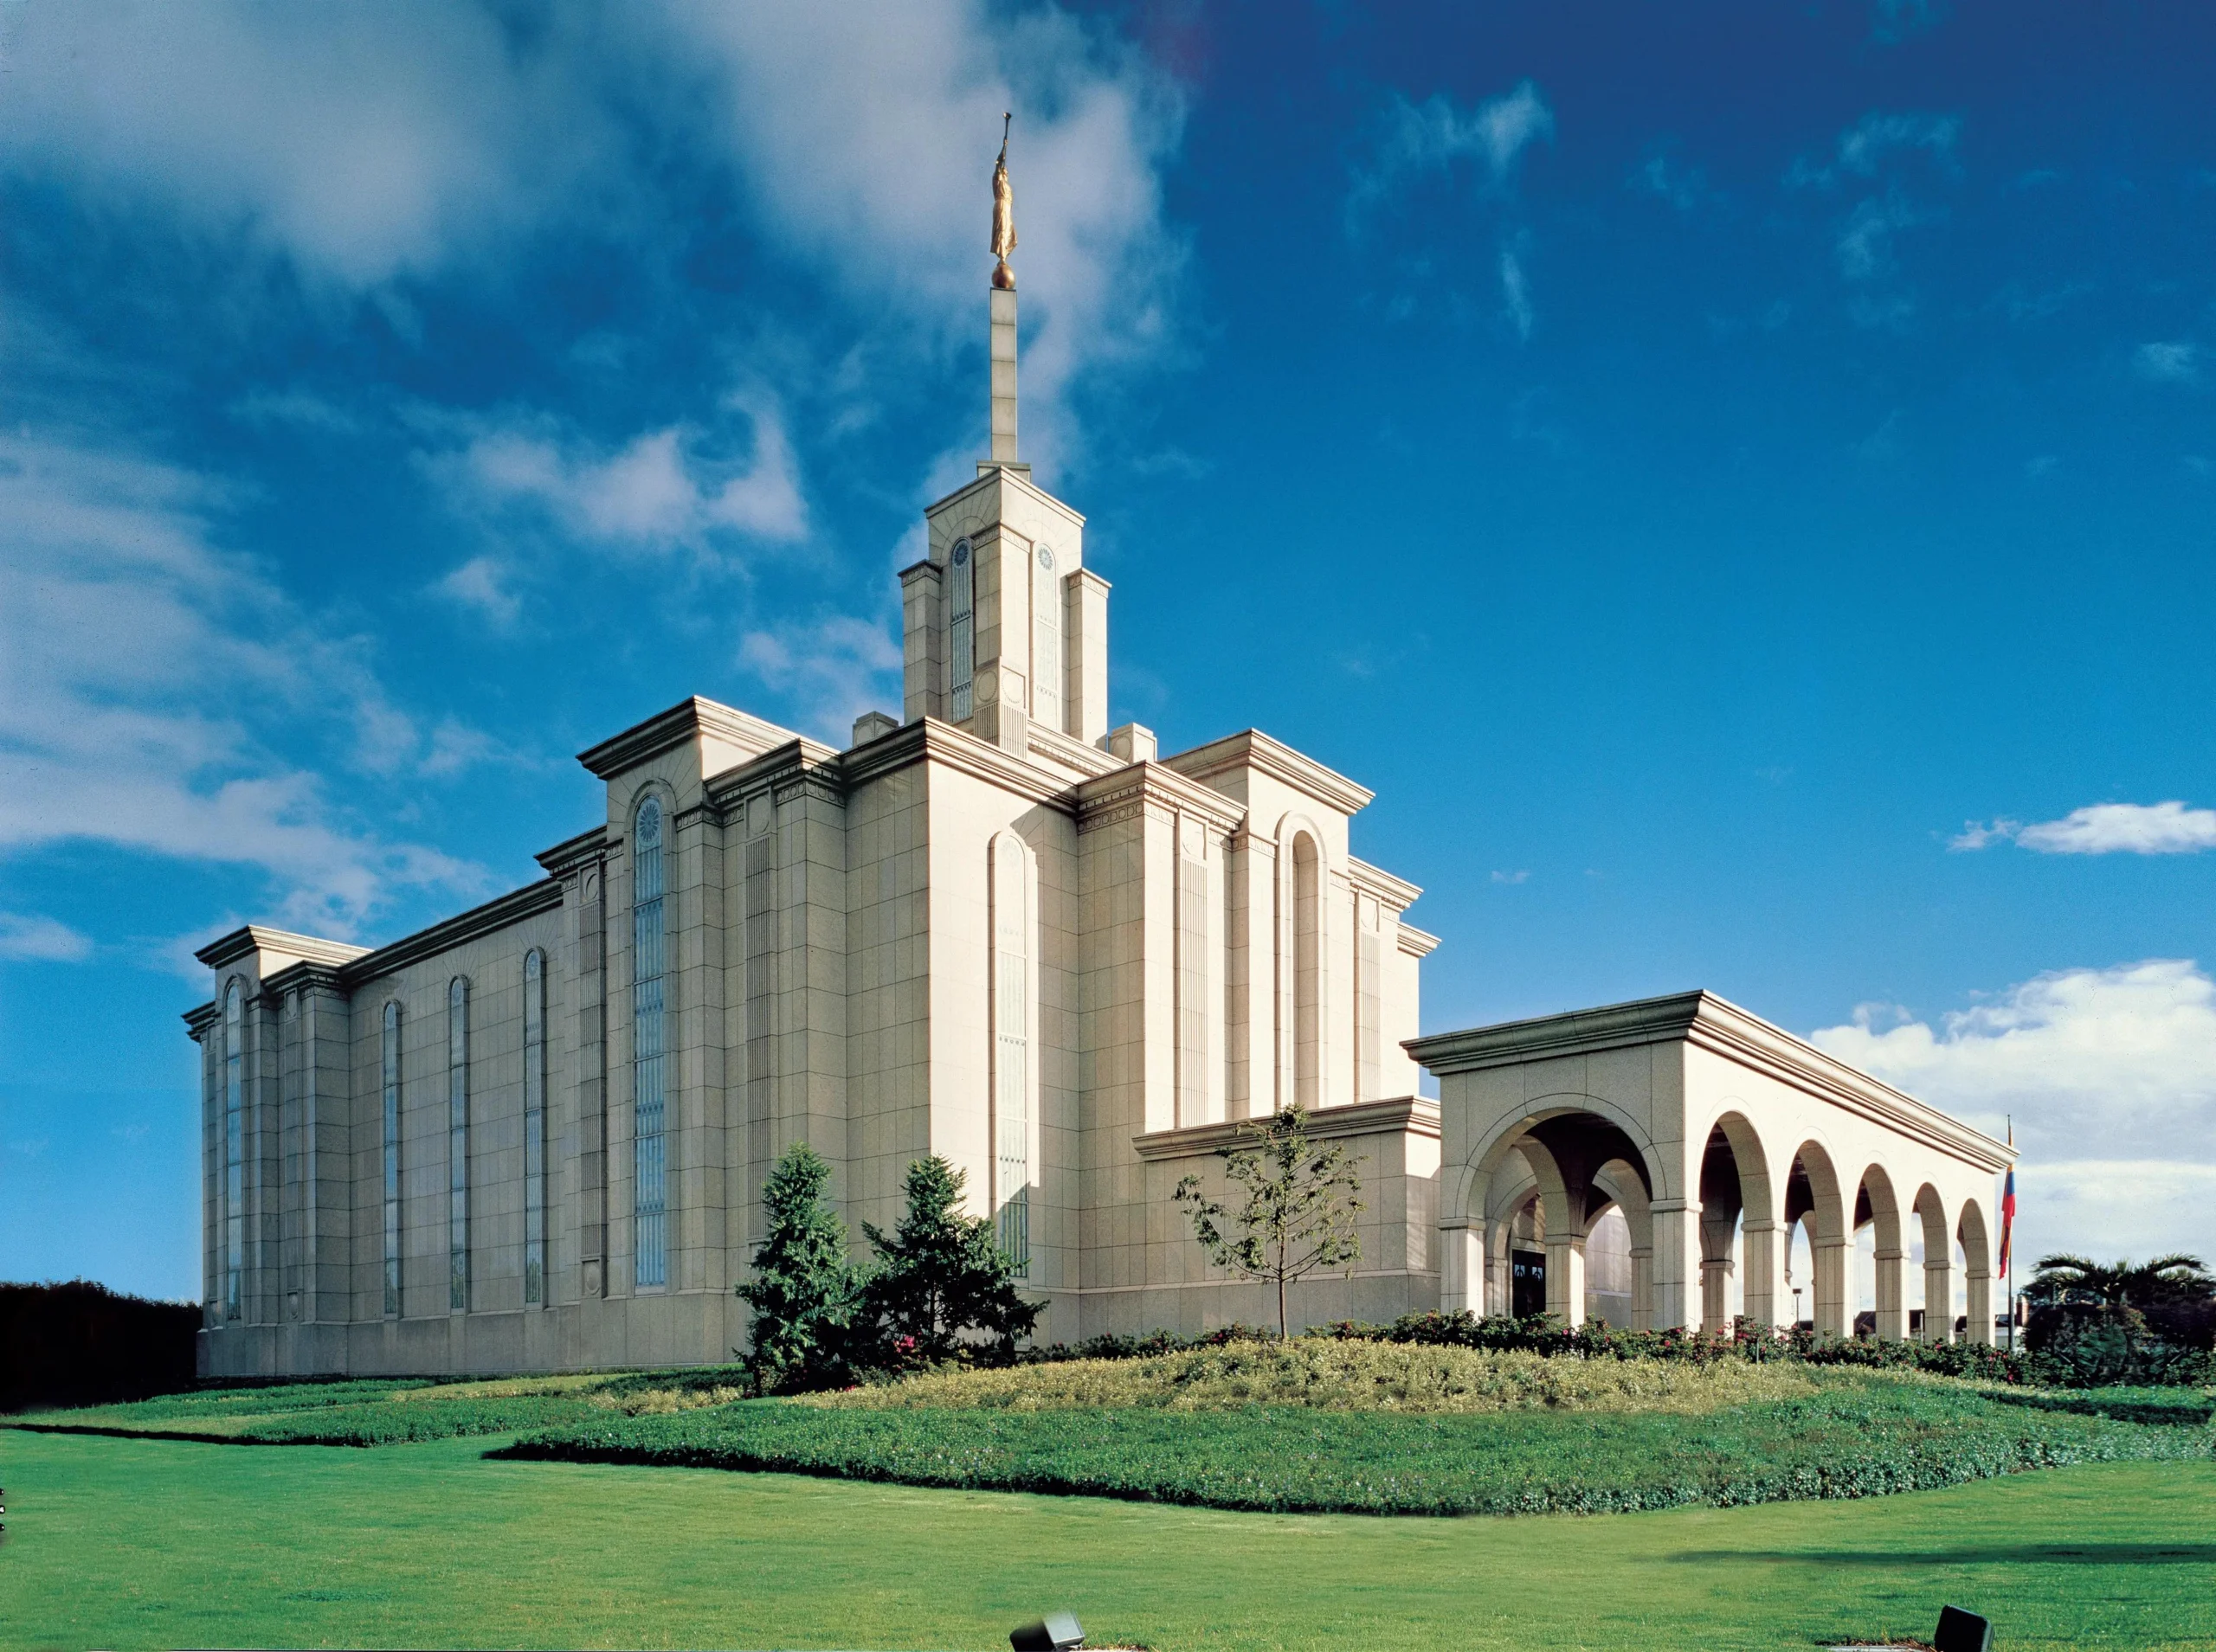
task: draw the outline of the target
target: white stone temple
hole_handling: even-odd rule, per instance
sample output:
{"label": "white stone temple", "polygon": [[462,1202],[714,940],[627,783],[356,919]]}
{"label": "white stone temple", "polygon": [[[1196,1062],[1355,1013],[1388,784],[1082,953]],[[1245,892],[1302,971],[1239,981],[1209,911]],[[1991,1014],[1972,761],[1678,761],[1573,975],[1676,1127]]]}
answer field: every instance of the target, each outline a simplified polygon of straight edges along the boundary
{"label": "white stone temple", "polygon": [[[688,699],[580,754],[606,799],[592,825],[539,855],[543,880],[375,949],[249,925],[203,948],[215,993],[186,1018],[203,1053],[204,1370],[210,1374],[495,1372],[723,1361],[746,1344],[746,1311],[732,1293],[760,1237],[761,1185],[777,1156],[802,1140],[823,1153],[847,1225],[893,1225],[906,1166],[934,1152],[955,1163],[1044,1312],[1040,1339],[1272,1319],[1267,1289],[1212,1272],[1169,1194],[1253,1118],[1295,1104],[1362,1157],[1361,1260],[1293,1288],[1298,1318],[1388,1320],[1411,1309],[1536,1308],[1646,1326],[1801,1318],[1784,1273],[1789,1233],[1805,1226],[1814,1260],[1807,1318],[1833,1335],[1852,1331],[1855,1233],[1871,1226],[1878,1332],[1909,1329],[1908,1257],[1921,1244],[1925,1334],[1951,1335],[1960,1294],[1971,1337],[1992,1335],[1987,1216],[2007,1149],[1705,993],[1419,1040],[1419,969],[1437,941],[1407,920],[1417,888],[1354,855],[1352,824],[1369,791],[1253,729],[1167,755],[1143,726],[1108,727],[1108,582],[1085,565],[1085,517],[1036,485],[1016,454],[1016,297],[1011,279],[990,290],[991,453],[972,481],[927,509],[927,556],[905,572],[902,714],[863,716],[843,751],[708,699]],[[1440,1101],[1418,1095],[1418,1058],[1442,1076]]]}

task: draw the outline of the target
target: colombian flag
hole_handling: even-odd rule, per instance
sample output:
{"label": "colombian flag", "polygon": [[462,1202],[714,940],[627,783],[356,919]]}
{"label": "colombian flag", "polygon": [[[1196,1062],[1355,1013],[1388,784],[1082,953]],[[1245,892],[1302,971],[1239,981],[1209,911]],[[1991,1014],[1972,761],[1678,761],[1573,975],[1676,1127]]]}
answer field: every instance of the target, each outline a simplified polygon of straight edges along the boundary
{"label": "colombian flag", "polygon": [[2007,1170],[2001,1207],[2002,1225],[2000,1250],[1999,1273],[2004,1278],[2009,1271],[2013,1225],[2016,1212],[2016,1199],[2013,1166]]}

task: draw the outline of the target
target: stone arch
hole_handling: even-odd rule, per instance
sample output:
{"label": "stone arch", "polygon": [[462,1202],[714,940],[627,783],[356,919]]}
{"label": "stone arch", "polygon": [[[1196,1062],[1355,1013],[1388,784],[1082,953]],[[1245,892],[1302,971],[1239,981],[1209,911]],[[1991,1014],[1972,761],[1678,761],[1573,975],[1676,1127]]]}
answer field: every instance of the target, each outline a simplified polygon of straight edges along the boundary
{"label": "stone arch", "polygon": [[1491,1293],[1486,1289],[1505,1253],[1494,1180],[1513,1155],[1527,1166],[1540,1196],[1547,1253],[1548,1309],[1572,1325],[1581,1321],[1585,1306],[1584,1244],[1591,1220],[1611,1196],[1594,1203],[1595,1173],[1605,1165],[1620,1163],[1622,1180],[1637,1186],[1642,1204],[1651,1204],[1661,1160],[1636,1120],[1605,1099],[1576,1094],[1543,1096],[1531,1112],[1502,1123],[1471,1146],[1465,1175],[1443,1177],[1440,1226],[1447,1232],[1441,1289],[1443,1307],[1483,1311]]}
{"label": "stone arch", "polygon": [[1951,1341],[1953,1322],[1951,1263],[1954,1227],[1942,1197],[1932,1184],[1926,1182],[1921,1186],[1910,1208],[1920,1221],[1924,1250],[1924,1309],[1922,1334],[1925,1340],[1938,1342]]}
{"label": "stone arch", "polygon": [[1703,1321],[1710,1328],[1725,1328],[1733,1219],[1709,1220],[1709,1184],[1719,1143],[1728,1154],[1736,1179],[1734,1209],[1742,1265],[1742,1312],[1748,1321],[1764,1325],[1778,1323],[1782,1315],[1785,1227],[1781,1215],[1783,1198],[1763,1140],[1744,1111],[1728,1106],[1709,1125],[1703,1157]]}
{"label": "stone arch", "polygon": [[1788,1224],[1806,1218],[1810,1225],[1813,1267],[1813,1318],[1817,1336],[1843,1339],[1851,1326],[1846,1302],[1846,1257],[1852,1244],[1851,1214],[1832,1154],[1821,1141],[1812,1136],[1800,1142],[1788,1165],[1784,1212]]}
{"label": "stone arch", "polygon": [[1972,1343],[1988,1344],[1994,1340],[1994,1326],[1992,1305],[1992,1244],[1984,1212],[1975,1198],[1969,1198],[1962,1205],[1956,1231],[1962,1250],[1966,1277],[1966,1312],[1965,1339]]}
{"label": "stone arch", "polygon": [[1607,1202],[1592,1212],[1588,1228],[1611,1207],[1621,1211],[1630,1238],[1631,1285],[1631,1329],[1651,1329],[1653,1226],[1651,1200],[1636,1167],[1619,1159],[1607,1161],[1594,1173],[1594,1186]]}
{"label": "stone arch", "polygon": [[1874,1228],[1873,1285],[1874,1302],[1873,1333],[1879,1338],[1899,1340],[1906,1336],[1906,1319],[1904,1280],[1905,1254],[1901,1210],[1891,1177],[1881,1163],[1872,1162],[1865,1168],[1858,1181],[1853,1218],[1856,1232],[1866,1222]]}

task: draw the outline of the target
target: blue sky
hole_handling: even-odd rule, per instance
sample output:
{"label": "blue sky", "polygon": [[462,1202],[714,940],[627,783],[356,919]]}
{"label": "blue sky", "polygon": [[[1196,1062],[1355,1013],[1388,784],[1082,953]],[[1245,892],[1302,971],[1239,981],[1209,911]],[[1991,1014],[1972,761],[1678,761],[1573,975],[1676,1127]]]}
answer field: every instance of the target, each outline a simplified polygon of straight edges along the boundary
{"label": "blue sky", "polygon": [[1356,851],[1426,885],[1427,1031],[1703,985],[2023,1142],[2026,1246],[2216,1251],[2216,23],[2193,7],[986,6],[918,0],[897,7],[0,7],[0,1277],[89,1276],[164,1295],[196,1292],[192,947],[249,918],[374,942],[534,876],[531,856],[594,818],[577,750],[693,691],[827,736],[899,697],[894,569],[913,557],[920,511],[982,451],[986,187],[1002,109],[1015,109],[1026,456],[1089,519],[1088,560],[1112,579],[1113,711],[1180,747],[1253,724],[1375,787]]}

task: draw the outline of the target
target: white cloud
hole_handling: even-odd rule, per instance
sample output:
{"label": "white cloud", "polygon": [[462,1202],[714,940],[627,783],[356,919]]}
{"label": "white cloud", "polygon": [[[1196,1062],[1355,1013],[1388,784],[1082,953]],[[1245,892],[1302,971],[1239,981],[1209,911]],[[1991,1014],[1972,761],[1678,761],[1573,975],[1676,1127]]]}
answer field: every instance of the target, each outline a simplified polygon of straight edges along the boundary
{"label": "white cloud", "polygon": [[1495,884],[1514,885],[1524,884],[1529,880],[1530,874],[1528,869],[1521,869],[1512,871],[1495,870],[1490,873],[1491,881]]}
{"label": "white cloud", "polygon": [[792,700],[805,726],[827,743],[845,747],[854,719],[866,710],[886,710],[898,717],[901,704],[900,646],[881,627],[850,616],[834,616],[815,623],[749,632],[741,640],[738,662]]}
{"label": "white cloud", "polygon": [[[749,433],[750,453],[744,461],[719,455],[710,433],[682,423],[642,433],[612,452],[602,450],[543,418],[448,421],[467,433],[462,446],[432,457],[431,467],[462,500],[497,509],[521,504],[544,510],[574,537],[603,545],[652,550],[703,547],[726,532],[775,541],[797,540],[808,531],[808,513],[777,404],[763,392],[748,392],[728,399],[726,409],[739,415]],[[495,564],[482,557],[450,573],[441,584],[444,594],[494,613],[507,598]]]}
{"label": "white cloud", "polygon": [[238,236],[289,260],[309,279],[356,289],[435,267],[460,251],[573,198],[607,139],[602,112],[568,83],[581,46],[558,13],[546,28],[511,28],[489,7],[422,3],[328,9],[213,4],[123,3],[19,7],[11,19],[6,114],[0,121],[0,165],[60,179],[94,202],[158,201],[212,237]]}
{"label": "white cloud", "polygon": [[342,731],[338,761],[367,773],[419,772],[426,745],[412,720],[387,697],[357,640],[325,633],[250,564],[215,547],[205,520],[222,496],[201,478],[128,455],[0,436],[0,588],[9,594],[0,607],[0,853],[69,840],[96,841],[166,857],[258,867],[270,877],[281,920],[346,934],[400,885],[475,890],[482,874],[428,847],[383,839],[350,826],[316,773],[276,755],[270,742]]}
{"label": "white cloud", "polygon": [[1958,116],[1871,112],[1838,136],[1833,164],[1825,166],[1798,158],[1786,175],[1788,187],[1832,187],[1846,176],[1871,178],[1892,158],[1922,150],[1942,169],[1950,170],[1955,167],[1955,146],[1962,125]]}
{"label": "white cloud", "polygon": [[91,955],[92,944],[88,938],[49,916],[0,912],[0,961],[81,961]]}
{"label": "white cloud", "polygon": [[1529,292],[1529,285],[1518,247],[1504,247],[1501,252],[1499,267],[1504,310],[1520,337],[1529,340],[1534,324],[1534,314]]}
{"label": "white cloud", "polygon": [[[806,6],[676,4],[667,9],[684,71],[705,75],[718,137],[753,194],[766,229],[808,263],[808,279],[847,293],[941,346],[982,338],[992,164],[1005,110],[1016,114],[1008,157],[1020,247],[1012,260],[1022,300],[1026,456],[1046,462],[1072,440],[1064,399],[1073,377],[1085,368],[1153,356],[1169,341],[1169,294],[1182,264],[1182,246],[1163,226],[1158,166],[1180,138],[1182,106],[1173,84],[1104,30],[1050,7],[1009,14],[972,0],[915,0],[891,8],[838,0]],[[986,406],[981,388],[973,418],[982,432]]]}
{"label": "white cloud", "polygon": [[1853,1024],[1821,1029],[1810,1036],[1819,1048],[1998,1135],[2011,1115],[2024,1155],[2019,1193],[2039,1205],[2026,1250],[2088,1249],[2100,1256],[2131,1248],[2216,1246],[2216,985],[2189,960],[2151,960],[2106,968],[2060,970],[2011,987],[1984,1005],[1945,1015],[1939,1028],[1873,1006],[1858,1010]]}
{"label": "white cloud", "polygon": [[2135,357],[2135,364],[2142,376],[2157,382],[2194,383],[2199,381],[2200,349],[2190,342],[2151,342],[2142,345]]}
{"label": "white cloud", "polygon": [[2153,805],[2107,804],[2083,807],[2059,820],[2026,826],[2005,817],[1988,825],[1971,821],[1949,845],[1954,850],[1977,851],[2000,841],[2015,841],[2020,846],[2042,853],[2094,855],[2123,852],[2148,855],[2196,852],[2216,846],[2216,810],[2189,807],[2174,799]]}
{"label": "white cloud", "polygon": [[1408,177],[1448,169],[1459,160],[1482,162],[1492,184],[1505,183],[1522,153],[1534,142],[1554,136],[1554,119],[1533,83],[1526,80],[1508,93],[1480,102],[1465,112],[1444,94],[1435,94],[1419,106],[1396,92],[1387,110],[1372,163],[1357,171],[1349,206],[1354,215],[1375,203]]}
{"label": "white cloud", "polygon": [[475,611],[496,629],[505,630],[513,626],[521,614],[521,599],[511,587],[511,570],[491,556],[479,556],[460,564],[434,583],[432,591],[464,607]]}

